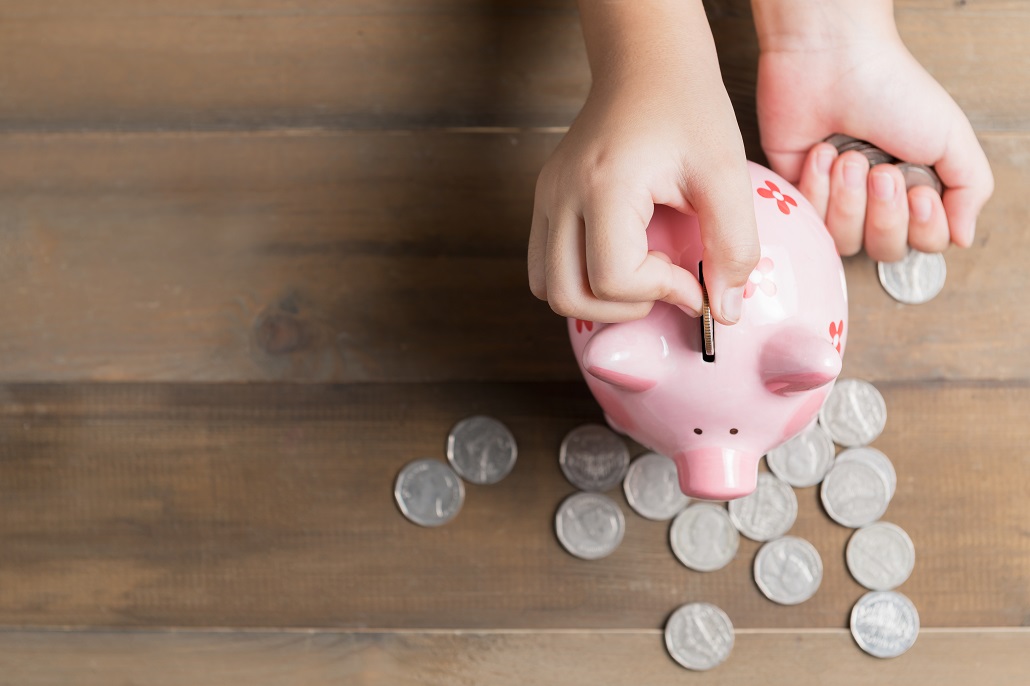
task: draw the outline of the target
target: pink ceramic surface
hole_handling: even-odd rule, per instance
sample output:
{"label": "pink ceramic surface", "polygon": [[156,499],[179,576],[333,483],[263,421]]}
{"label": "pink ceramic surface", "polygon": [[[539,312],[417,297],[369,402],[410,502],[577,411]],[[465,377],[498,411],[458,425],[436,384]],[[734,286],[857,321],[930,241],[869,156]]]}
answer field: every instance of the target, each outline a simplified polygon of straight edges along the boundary
{"label": "pink ceramic surface", "polygon": [[[833,242],[816,211],[793,186],[768,169],[749,162],[762,256],[745,289],[741,320],[734,326],[715,325],[715,361],[703,361],[700,322],[673,306],[658,302],[646,318],[632,322],[608,324],[569,319],[568,326],[574,352],[591,390],[614,429],[675,460],[682,490],[688,495],[713,499],[732,499],[754,491],[761,456],[811,425],[839,373],[847,332],[847,297],[843,267]],[[697,219],[658,205],[647,231],[650,249],[667,253],[672,260],[697,275],[702,253]]]}

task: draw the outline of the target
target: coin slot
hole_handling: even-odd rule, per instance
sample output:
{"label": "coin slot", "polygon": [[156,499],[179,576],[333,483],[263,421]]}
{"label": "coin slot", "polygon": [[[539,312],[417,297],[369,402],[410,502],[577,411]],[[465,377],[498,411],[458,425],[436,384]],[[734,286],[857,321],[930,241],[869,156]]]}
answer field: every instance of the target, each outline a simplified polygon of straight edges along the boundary
{"label": "coin slot", "polygon": [[710,305],[703,275],[703,263],[699,261],[698,268],[698,279],[701,287],[703,299],[701,316],[699,318],[699,323],[701,327],[701,348],[702,358],[704,362],[715,362],[714,329],[715,323],[711,313]]}

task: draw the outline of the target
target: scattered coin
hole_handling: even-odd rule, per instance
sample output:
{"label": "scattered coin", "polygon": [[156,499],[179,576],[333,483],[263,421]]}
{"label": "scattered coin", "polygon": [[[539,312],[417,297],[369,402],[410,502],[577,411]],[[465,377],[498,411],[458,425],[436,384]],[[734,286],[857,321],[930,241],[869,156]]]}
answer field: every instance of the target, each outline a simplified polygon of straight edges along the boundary
{"label": "scattered coin", "polygon": [[863,461],[876,470],[888,482],[890,498],[893,498],[897,484],[897,477],[895,469],[890,459],[882,452],[874,448],[865,446],[843,450],[837,457],[837,462],[845,461],[853,459]]}
{"label": "scattered coin", "polygon": [[811,428],[769,452],[766,456],[767,465],[776,476],[795,488],[802,488],[816,485],[821,482],[833,463],[835,450],[832,440],[825,430],[816,423]]}
{"label": "scattered coin", "polygon": [[879,436],[886,424],[886,404],[880,392],[870,383],[856,379],[846,379],[837,382],[819,413],[819,422],[837,444],[847,447],[855,447],[869,444]]}
{"label": "scattered coin", "polygon": [[496,483],[508,475],[515,465],[517,454],[517,447],[514,437],[505,425],[496,419],[485,416],[472,416],[458,422],[452,429],[448,437],[446,452],[448,460],[457,473],[467,481],[477,484],[491,484]]}
{"label": "scattered coin", "polygon": [[403,468],[396,479],[394,491],[395,499],[402,514],[411,521],[422,526],[430,527],[442,525],[454,518],[461,509],[464,499],[464,485],[456,473],[446,464],[440,461],[426,458],[413,461]]}
{"label": "scattered coin", "polygon": [[687,507],[674,519],[670,529],[670,543],[675,556],[688,568],[703,572],[714,571],[726,566],[735,557],[739,544],[739,533],[732,523],[725,509],[711,503],[697,503]]}
{"label": "scattered coin", "polygon": [[856,528],[877,520],[886,512],[890,499],[889,485],[884,477],[874,468],[864,461],[852,459],[836,463],[826,476],[821,486],[820,495],[826,513],[835,521],[844,526]]}
{"label": "scattered coin", "polygon": [[561,444],[559,462],[562,471],[572,485],[584,491],[601,492],[610,490],[618,485],[624,477],[628,468],[630,458],[628,449],[622,439],[608,428],[597,424],[588,424],[576,428],[568,433]]}
{"label": "scattered coin", "polygon": [[896,262],[879,262],[877,267],[879,279],[885,291],[894,299],[905,304],[923,304],[934,298],[942,289],[946,280],[946,264],[944,256],[939,253],[924,253],[911,248],[904,259]]}
{"label": "scattered coin", "polygon": [[823,569],[820,555],[813,545],[806,540],[791,536],[785,536],[765,543],[759,550],[754,561],[754,576],[756,584],[765,596],[774,602],[785,605],[795,605],[806,601],[816,593],[822,581]]}
{"label": "scattered coin", "polygon": [[679,486],[677,469],[673,460],[657,453],[650,452],[642,455],[634,460],[630,465],[623,483],[625,495],[628,503],[637,513],[646,518],[658,521],[666,521],[678,514],[689,502],[689,497],[683,494]]}
{"label": "scattered coin", "polygon": [[625,520],[621,509],[615,501],[605,495],[594,493],[580,492],[570,496],[560,505],[556,517],[556,533],[559,540],[568,552],[577,557],[588,560],[600,559],[612,553],[622,541],[625,529]]}
{"label": "scattered coin", "polygon": [[725,661],[733,648],[734,640],[734,630],[729,617],[719,608],[712,604],[699,602],[684,604],[670,616],[665,627],[665,640],[667,649],[671,657],[685,668],[698,671],[711,669]]}
{"label": "scattered coin", "polygon": [[756,489],[747,496],[733,500],[728,503],[729,517],[741,534],[755,541],[766,541],[782,536],[794,525],[798,512],[798,501],[791,486],[770,473],[762,472],[758,474]]}
{"label": "scattered coin", "polygon": [[853,608],[850,620],[851,632],[856,642],[862,650],[871,655],[881,658],[897,657],[913,646],[917,638],[920,626],[918,613],[912,602],[904,595],[895,591],[872,591],[861,597]]}
{"label": "scattered coin", "polygon": [[898,587],[907,580],[913,571],[915,560],[915,549],[912,540],[904,530],[895,524],[884,522],[876,522],[859,528],[851,535],[846,550],[846,558],[848,569],[856,581],[872,591],[886,591]]}

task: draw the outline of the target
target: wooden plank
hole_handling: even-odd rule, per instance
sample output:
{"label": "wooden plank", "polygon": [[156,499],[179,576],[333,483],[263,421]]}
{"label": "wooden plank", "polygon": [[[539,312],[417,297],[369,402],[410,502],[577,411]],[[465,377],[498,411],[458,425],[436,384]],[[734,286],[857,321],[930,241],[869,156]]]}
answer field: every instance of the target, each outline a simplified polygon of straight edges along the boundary
{"label": "wooden plank", "polygon": [[952,686],[981,683],[997,686],[1024,686],[1029,665],[1030,630],[924,630],[913,648],[899,659],[875,660],[860,652],[846,631],[738,631],[729,661],[704,675],[685,672],[666,655],[659,631],[407,632],[106,632],[102,631],[44,632],[25,630],[0,632],[0,683],[39,686],[74,683],[80,686],[105,686],[113,682],[146,683],[155,686],[221,686],[225,683],[334,685],[344,683],[356,686],[450,686],[457,684],[521,685],[527,683],[561,683],[570,686],[593,686],[598,683],[645,683],[659,686],[703,678],[706,684],[725,685],[758,682],[771,686],[862,685],[906,686],[913,683]]}
{"label": "wooden plank", "polygon": [[[88,4],[55,0],[26,4],[7,0],[0,5],[0,130],[103,130],[264,128],[296,125],[359,128],[465,125],[568,125],[588,92],[589,75],[574,3],[568,1],[531,3],[444,0],[428,3],[289,1],[284,0],[138,3],[121,0]],[[1030,125],[1030,92],[1023,86],[1030,60],[1023,38],[1030,32],[1030,13],[1023,4],[973,3],[966,7],[914,1],[899,4],[898,24],[911,50],[960,102],[979,131],[1026,130]],[[753,112],[756,40],[746,1],[711,3],[712,27],[720,47],[725,80],[750,142],[755,142]]]}
{"label": "wooden plank", "polygon": [[[688,600],[706,600],[724,607],[738,627],[844,627],[852,604],[863,592],[844,569],[843,550],[850,531],[831,522],[821,513],[815,488],[799,490],[800,516],[792,532],[814,542],[825,564],[824,582],[815,597],[799,607],[778,607],[759,594],[749,572],[758,544],[743,540],[736,560],[711,575],[687,571],[669,553],[666,523],[645,521],[628,510],[626,539],[612,556],[596,563],[574,559],[562,550],[553,535],[553,516],[560,500],[573,491],[557,469],[557,448],[568,429],[601,416],[582,384],[143,385],[135,384],[11,385],[0,388],[0,625],[504,628],[658,628],[672,609]],[[906,528],[918,547],[915,573],[902,589],[918,605],[924,626],[1022,626],[1030,624],[1030,544],[1025,517],[1030,488],[1027,384],[882,384],[889,413],[888,429],[875,444],[894,459],[900,482],[886,518]],[[402,466],[418,456],[443,457],[446,433],[455,421],[473,413],[489,413],[508,423],[519,443],[519,463],[508,479],[493,487],[468,486],[465,507],[454,521],[438,529],[423,529],[405,521],[392,502],[393,479]]]}
{"label": "wooden plank", "polygon": [[[525,251],[536,174],[561,134],[512,130],[473,132],[342,132],[291,130],[261,133],[0,135],[0,287],[7,296],[1,305],[0,380],[316,381],[567,380],[578,378],[563,322],[528,292]],[[897,304],[880,289],[873,264],[864,256],[847,260],[851,305],[846,373],[873,379],[1026,379],[1030,364],[1030,312],[1024,302],[1030,279],[1022,264],[1030,246],[1030,209],[1024,199],[1030,178],[1027,135],[991,135],[984,138],[999,182],[996,196],[983,214],[976,248],[948,251],[949,284],[935,301],[915,308]]]}

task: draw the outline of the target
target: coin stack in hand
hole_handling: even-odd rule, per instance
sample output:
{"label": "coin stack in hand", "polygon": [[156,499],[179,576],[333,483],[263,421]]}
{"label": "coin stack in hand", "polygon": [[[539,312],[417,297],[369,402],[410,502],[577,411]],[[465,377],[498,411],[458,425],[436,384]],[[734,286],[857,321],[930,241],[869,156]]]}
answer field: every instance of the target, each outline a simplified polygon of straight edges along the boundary
{"label": "coin stack in hand", "polygon": [[446,455],[449,465],[438,459],[428,458],[417,459],[403,467],[395,482],[394,496],[401,513],[412,522],[425,527],[440,526],[452,520],[459,512],[464,502],[465,492],[463,481],[483,485],[497,483],[511,472],[517,459],[517,445],[511,431],[498,420],[485,416],[472,416],[458,422],[449,433],[446,446]]}
{"label": "coin stack in hand", "polygon": [[[878,276],[883,289],[893,298],[904,304],[923,304],[934,298],[943,288],[946,277],[946,263],[943,255],[939,253],[925,253],[911,248],[902,260],[895,262],[877,262]],[[860,152],[868,160],[870,167],[880,164],[894,164],[902,174],[907,189],[919,186],[930,186],[939,195],[943,195],[944,187],[935,170],[929,166],[901,161],[869,142],[840,134],[836,134],[826,139],[841,154],[852,151]]]}

